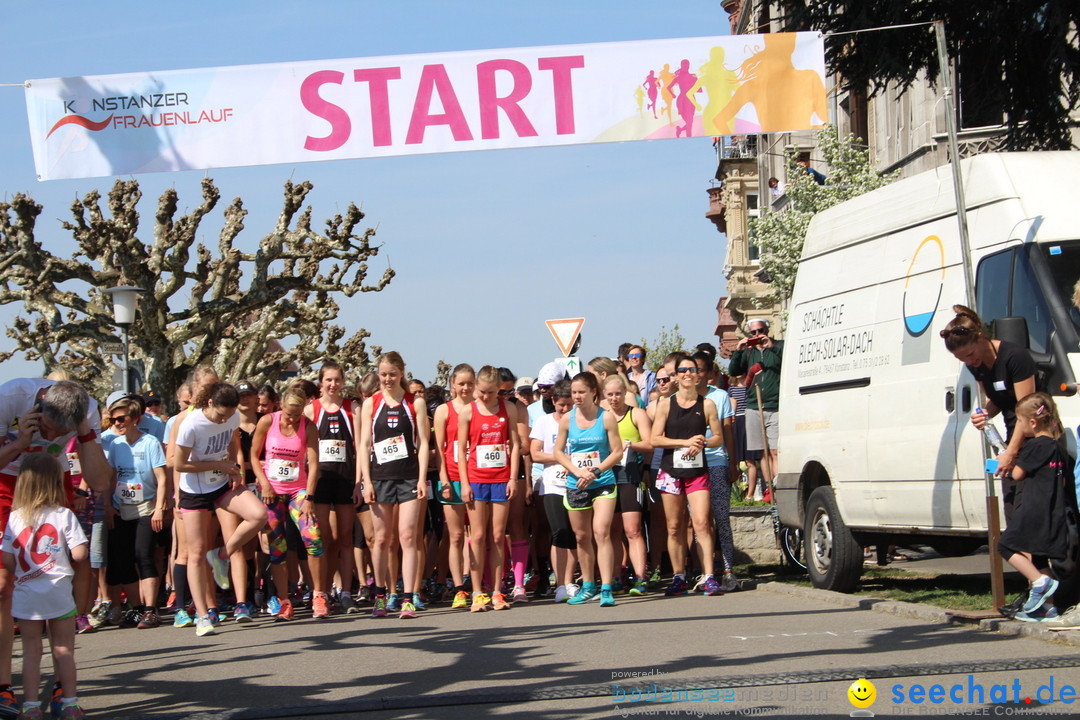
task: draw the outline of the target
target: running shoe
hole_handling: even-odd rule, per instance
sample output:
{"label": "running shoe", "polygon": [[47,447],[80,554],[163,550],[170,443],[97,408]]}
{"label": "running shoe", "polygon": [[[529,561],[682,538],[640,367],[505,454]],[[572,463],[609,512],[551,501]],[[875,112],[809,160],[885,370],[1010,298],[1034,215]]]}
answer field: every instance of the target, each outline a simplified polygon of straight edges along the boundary
{"label": "running shoe", "polygon": [[719,583],[714,577],[710,575],[705,580],[702,586],[702,593],[707,596],[723,595],[724,591]]}
{"label": "running shoe", "polygon": [[117,624],[121,628],[132,628],[137,627],[142,618],[142,612],[140,609],[132,608],[124,613]]}
{"label": "running shoe", "polygon": [[720,584],[721,588],[725,593],[734,592],[739,590],[739,584],[733,573],[729,572],[724,572]]}
{"label": "running shoe", "polygon": [[346,614],[355,614],[359,612],[359,609],[353,600],[351,593],[347,592],[342,592],[340,595],[340,604],[342,611]]}
{"label": "running shoe", "polygon": [[87,615],[78,615],[76,618],[76,634],[85,634],[95,632],[95,628],[91,624]]}
{"label": "running shoe", "polygon": [[327,596],[323,593],[315,593],[312,599],[313,617],[317,619],[325,619],[329,617],[329,611],[327,605]]}
{"label": "running shoe", "polygon": [[412,594],[412,599],[411,603],[416,611],[424,611],[428,609],[427,604],[423,601],[423,597],[421,593],[417,592]]}
{"label": "running shoe", "polygon": [[529,602],[526,586],[514,586],[511,596],[511,603],[525,603]]}
{"label": "running shoe", "polygon": [[389,612],[398,612],[401,608],[401,599],[398,593],[390,593],[386,600],[386,610]]}
{"label": "running shoe", "polygon": [[656,588],[660,586],[661,582],[661,574],[659,568],[655,568],[649,576],[648,575],[647,583],[650,588]]}
{"label": "running shoe", "polygon": [[567,600],[573,597],[580,592],[580,585],[574,583],[570,583],[565,586],[566,592],[566,596]]}
{"label": "running shoe", "polygon": [[569,596],[565,585],[560,585],[555,588],[554,601],[556,604],[566,602]]}
{"label": "running shoe", "polygon": [[[1031,587],[1028,598],[1022,609],[1024,613],[1030,614],[1042,605],[1045,599],[1053,594],[1056,590],[1059,584],[1057,580],[1051,577],[1044,576],[1040,581],[1036,581]],[[1018,615],[1016,619],[1020,619]]]}
{"label": "running shoe", "polygon": [[86,715],[77,702],[73,702],[63,706],[59,715],[59,720],[84,720]]}
{"label": "running shoe", "polygon": [[60,716],[63,706],[62,701],[64,696],[62,686],[59,680],[55,680],[52,687],[50,703],[49,706],[51,715],[55,718]]}
{"label": "running shoe", "polygon": [[268,599],[266,607],[268,614],[275,617],[281,610],[281,601],[276,596],[272,596]]}
{"label": "running shoe", "polygon": [[173,626],[179,628],[185,628],[194,625],[195,623],[187,611],[182,608],[175,613],[174,618]]}
{"label": "running shoe", "polygon": [[415,618],[417,614],[414,606],[412,602],[405,600],[402,604],[399,616],[400,619],[406,619]]}
{"label": "running shoe", "polygon": [[455,594],[451,607],[453,609],[467,609],[469,606],[469,595],[467,591],[461,590]]}
{"label": "running shoe", "polygon": [[233,614],[235,621],[239,624],[252,622],[251,610],[246,602],[239,602],[236,606]]}
{"label": "running shoe", "polygon": [[165,605],[165,610],[169,611],[173,611],[178,609],[177,598],[175,591],[169,593],[169,595]]}
{"label": "running shoe", "polygon": [[145,611],[136,627],[139,629],[151,629],[159,627],[161,623],[158,613],[153,607]]}
{"label": "running shoe", "polygon": [[17,716],[10,716],[12,717],[16,717],[20,720],[44,720],[44,715],[40,705],[34,706],[23,705],[21,712],[18,712]]}
{"label": "running shoe", "polygon": [[275,616],[275,621],[291,621],[294,617],[294,608],[292,602],[287,599],[280,603],[280,610]]}
{"label": "running shoe", "polygon": [[131,609],[129,606],[124,605],[122,606],[112,606],[109,610],[104,623],[106,625],[118,625],[124,617],[126,612]]}
{"label": "running shoe", "polygon": [[474,596],[471,608],[471,612],[483,612],[491,609],[491,600],[487,594],[480,592]]}
{"label": "running shoe", "polygon": [[367,603],[372,601],[371,590],[367,585],[362,585],[359,590],[358,599],[359,602]]}
{"label": "running shoe", "polygon": [[1059,619],[1059,614],[1056,608],[1051,605],[1045,604],[1030,612],[1021,612],[1016,614],[1014,618],[1016,620],[1026,622],[1046,622]]}
{"label": "running shoe", "polygon": [[1005,605],[997,607],[1000,613],[1007,618],[1011,619],[1019,612],[1020,612],[1027,599],[1027,591],[1018,596],[1011,602]]}
{"label": "running shoe", "polygon": [[632,596],[643,596],[647,594],[648,588],[646,581],[642,579],[638,579],[629,590],[628,594]]}
{"label": "running shoe", "polygon": [[624,589],[624,584],[621,577],[616,577],[612,579],[611,588],[613,593],[622,593]]}
{"label": "running shoe", "polygon": [[615,607],[615,601],[614,594],[612,589],[606,589],[602,588],[599,597],[600,597],[599,604],[600,607]]}
{"label": "running shoe", "polygon": [[229,570],[230,569],[229,560],[220,556],[219,549],[214,549],[206,552],[206,557],[211,567],[215,583],[223,589],[229,589],[231,585]]}
{"label": "running shoe", "polygon": [[379,595],[375,597],[373,606],[372,615],[373,618],[383,617],[387,617],[387,605],[385,596]]}
{"label": "running shoe", "polygon": [[676,575],[673,578],[671,583],[664,592],[665,596],[679,596],[687,594],[687,584],[685,579],[681,576]]}
{"label": "running shoe", "polygon": [[213,608],[208,608],[208,616],[215,627],[219,626],[222,621],[221,616],[217,609]]}
{"label": "running shoe", "polygon": [[567,601],[568,604],[575,605],[584,604],[596,597],[600,593],[597,588],[595,582],[585,582],[577,593]]}
{"label": "running shoe", "polygon": [[0,691],[0,717],[9,718],[14,718],[18,717],[20,710],[18,703],[10,685],[4,685]]}
{"label": "running shoe", "polygon": [[443,601],[446,595],[447,589],[445,585],[436,583],[431,589],[429,597],[431,603],[439,603]]}
{"label": "running shoe", "polygon": [[506,596],[501,592],[495,592],[491,597],[492,606],[496,611],[510,609],[510,602],[508,602]]}
{"label": "running shoe", "polygon": [[196,635],[200,637],[202,636],[211,635],[216,633],[216,629],[209,615],[199,617],[196,622]]}
{"label": "running shoe", "polygon": [[1048,627],[1056,629],[1063,629],[1080,628],[1080,605],[1074,605],[1068,609],[1057,618],[1050,619],[1046,621]]}

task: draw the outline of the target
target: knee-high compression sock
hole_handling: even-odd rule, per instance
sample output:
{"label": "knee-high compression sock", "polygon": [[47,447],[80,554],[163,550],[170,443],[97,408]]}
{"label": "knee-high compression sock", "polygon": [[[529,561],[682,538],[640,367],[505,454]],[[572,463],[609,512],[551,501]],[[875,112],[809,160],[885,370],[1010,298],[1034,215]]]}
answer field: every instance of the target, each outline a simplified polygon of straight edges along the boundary
{"label": "knee-high compression sock", "polygon": [[528,540],[520,540],[511,543],[511,550],[512,568],[515,586],[523,586],[526,567],[529,556],[529,544]]}

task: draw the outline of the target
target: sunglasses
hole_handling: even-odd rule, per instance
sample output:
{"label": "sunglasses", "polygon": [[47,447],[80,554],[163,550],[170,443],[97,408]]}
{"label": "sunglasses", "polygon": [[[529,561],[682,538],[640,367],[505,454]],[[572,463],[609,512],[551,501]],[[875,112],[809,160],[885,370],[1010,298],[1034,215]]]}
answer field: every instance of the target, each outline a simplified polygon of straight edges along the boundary
{"label": "sunglasses", "polygon": [[627,356],[630,359],[636,359],[644,357],[645,356],[641,353],[632,353]]}
{"label": "sunglasses", "polygon": [[751,329],[749,332],[750,335],[765,335],[767,334],[767,330],[761,329]]}
{"label": "sunglasses", "polygon": [[497,392],[500,397],[508,397],[514,394],[515,390],[511,389],[507,390],[506,389],[502,389]]}
{"label": "sunglasses", "polygon": [[700,370],[696,367],[684,367],[682,368],[677,368],[676,372],[680,374],[690,373],[693,374],[698,374]]}
{"label": "sunglasses", "polygon": [[554,386],[552,385],[539,384],[538,383],[537,388],[540,391],[544,391],[549,390]]}
{"label": "sunglasses", "polygon": [[657,377],[656,380],[657,383],[666,383],[670,382],[671,378],[669,377]]}
{"label": "sunglasses", "polygon": [[129,413],[121,415],[111,416],[110,420],[115,423],[116,422],[126,422],[130,417]]}
{"label": "sunglasses", "polygon": [[956,326],[958,327],[948,328],[941,330],[939,334],[941,338],[946,338],[950,336],[962,337],[979,332],[978,330],[962,326]]}

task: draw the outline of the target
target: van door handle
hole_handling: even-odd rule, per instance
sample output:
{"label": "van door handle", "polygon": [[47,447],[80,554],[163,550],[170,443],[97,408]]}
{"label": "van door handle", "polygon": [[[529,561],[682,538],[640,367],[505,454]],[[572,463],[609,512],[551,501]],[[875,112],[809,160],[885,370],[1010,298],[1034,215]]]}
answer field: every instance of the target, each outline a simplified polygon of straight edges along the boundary
{"label": "van door handle", "polygon": [[954,413],[955,407],[955,393],[953,388],[947,388],[945,395],[945,408],[948,414]]}
{"label": "van door handle", "polygon": [[963,386],[961,393],[961,408],[963,413],[970,414],[973,405],[972,392],[971,386]]}

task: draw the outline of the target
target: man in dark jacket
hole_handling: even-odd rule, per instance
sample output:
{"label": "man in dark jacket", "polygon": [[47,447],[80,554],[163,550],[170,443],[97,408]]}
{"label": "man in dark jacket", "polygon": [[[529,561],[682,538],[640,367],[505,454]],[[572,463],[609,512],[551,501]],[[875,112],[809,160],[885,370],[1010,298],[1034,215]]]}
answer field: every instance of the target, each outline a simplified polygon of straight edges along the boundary
{"label": "man in dark jacket", "polygon": [[761,404],[759,408],[757,393],[748,378],[746,400],[746,447],[748,451],[762,451],[765,447],[762,431],[763,418],[768,446],[768,452],[762,455],[762,477],[769,488],[777,470],[777,437],[780,375],[783,347],[783,341],[774,341],[769,335],[769,322],[763,319],[756,318],[749,321],[750,337],[740,340],[731,358],[729,371],[734,377],[754,371],[753,384],[759,387],[761,392]]}

